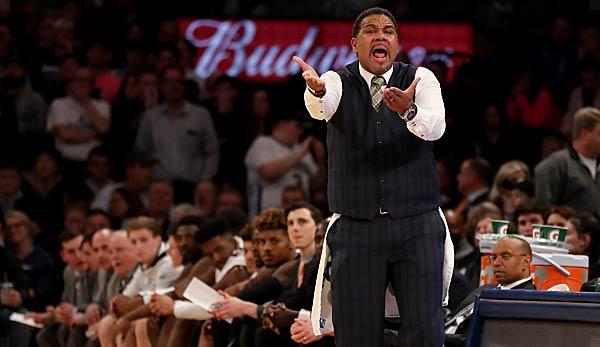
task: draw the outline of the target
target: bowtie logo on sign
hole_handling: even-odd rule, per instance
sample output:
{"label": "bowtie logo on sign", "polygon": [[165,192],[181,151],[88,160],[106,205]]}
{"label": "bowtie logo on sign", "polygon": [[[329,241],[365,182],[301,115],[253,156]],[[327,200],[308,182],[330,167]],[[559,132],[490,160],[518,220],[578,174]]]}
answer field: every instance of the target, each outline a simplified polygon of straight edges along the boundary
{"label": "bowtie logo on sign", "polygon": [[[349,44],[353,23],[348,21],[314,21],[244,20],[232,21],[208,19],[180,19],[178,23],[183,37],[197,49],[195,60],[195,73],[205,79],[216,72],[220,72],[249,81],[285,81],[288,77],[300,73],[300,67],[290,59],[295,55],[299,56],[321,73],[330,70],[336,70],[357,59]],[[472,51],[472,31],[469,25],[457,24],[406,23],[399,25],[401,49],[406,52],[413,64],[418,65],[428,58],[443,61],[448,66],[450,79],[456,66],[467,61]]]}

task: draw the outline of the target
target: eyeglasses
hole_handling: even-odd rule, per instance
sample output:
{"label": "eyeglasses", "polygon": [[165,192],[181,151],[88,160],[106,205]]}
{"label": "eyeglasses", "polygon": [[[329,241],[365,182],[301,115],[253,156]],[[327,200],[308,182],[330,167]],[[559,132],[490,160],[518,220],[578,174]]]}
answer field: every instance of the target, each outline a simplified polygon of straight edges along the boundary
{"label": "eyeglasses", "polygon": [[490,263],[493,263],[496,259],[500,258],[501,261],[509,261],[512,257],[519,256],[527,256],[527,254],[520,254],[516,255],[509,253],[504,253],[497,255],[498,254],[494,254],[488,255],[488,259]]}
{"label": "eyeglasses", "polygon": [[22,223],[14,223],[10,224],[6,224],[6,229],[9,230],[10,230],[21,227],[25,224]]}

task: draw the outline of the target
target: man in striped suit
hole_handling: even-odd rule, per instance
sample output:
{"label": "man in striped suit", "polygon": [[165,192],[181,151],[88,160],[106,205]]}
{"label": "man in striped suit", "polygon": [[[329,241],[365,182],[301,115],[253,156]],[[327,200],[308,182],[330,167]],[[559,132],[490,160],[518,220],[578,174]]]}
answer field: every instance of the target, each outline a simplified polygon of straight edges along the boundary
{"label": "man in striped suit", "polygon": [[445,238],[445,222],[439,207],[439,190],[433,153],[433,141],[441,137],[445,129],[444,108],[439,83],[431,71],[394,61],[399,46],[396,20],[389,11],[379,8],[371,8],[360,14],[355,21],[351,45],[359,60],[335,72],[329,71],[319,77],[314,69],[298,57],[293,57],[302,69],[308,87],[304,95],[306,107],[313,118],[327,121],[328,171],[328,197],[331,210],[341,216],[330,228],[326,239],[332,255],[331,274],[333,317],[337,346],[382,346],[384,331],[384,299],[387,285],[391,283],[402,318],[398,341],[400,346],[439,346],[443,345],[442,282],[443,250]]}

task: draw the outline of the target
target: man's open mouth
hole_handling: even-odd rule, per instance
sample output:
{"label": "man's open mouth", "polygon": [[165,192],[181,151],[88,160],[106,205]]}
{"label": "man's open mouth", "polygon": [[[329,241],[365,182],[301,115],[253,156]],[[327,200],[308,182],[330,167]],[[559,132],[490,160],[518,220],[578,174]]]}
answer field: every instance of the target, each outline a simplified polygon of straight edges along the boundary
{"label": "man's open mouth", "polygon": [[382,46],[377,46],[373,48],[371,52],[372,56],[378,61],[383,61],[387,60],[389,54],[387,48],[386,48]]}

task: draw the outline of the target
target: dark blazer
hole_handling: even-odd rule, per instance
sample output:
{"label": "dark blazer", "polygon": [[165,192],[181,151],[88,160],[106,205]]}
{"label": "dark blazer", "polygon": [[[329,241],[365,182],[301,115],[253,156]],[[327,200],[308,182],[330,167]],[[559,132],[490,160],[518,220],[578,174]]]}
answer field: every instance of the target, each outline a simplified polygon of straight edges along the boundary
{"label": "dark blazer", "polygon": [[[460,346],[466,346],[466,335],[469,329],[471,317],[473,310],[475,299],[480,296],[483,290],[488,289],[499,289],[499,285],[495,284],[493,285],[485,285],[475,289],[468,295],[454,311],[450,317],[446,322],[454,321],[460,316],[464,317],[464,321],[461,322],[456,330],[455,334],[446,334],[445,339],[445,346],[449,347]],[[537,290],[531,279],[513,288],[515,290]]]}

